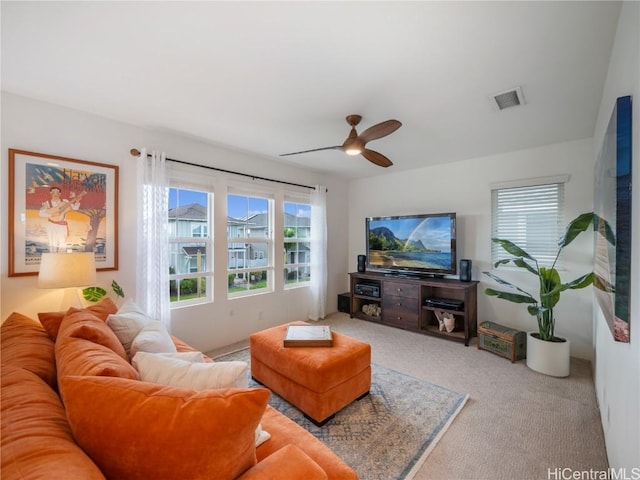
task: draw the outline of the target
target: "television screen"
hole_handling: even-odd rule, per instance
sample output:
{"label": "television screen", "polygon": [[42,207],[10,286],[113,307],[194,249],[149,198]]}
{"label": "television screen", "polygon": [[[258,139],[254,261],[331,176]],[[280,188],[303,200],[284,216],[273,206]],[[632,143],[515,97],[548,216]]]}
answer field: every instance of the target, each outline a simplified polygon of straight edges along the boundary
{"label": "television screen", "polygon": [[366,219],[367,259],[367,267],[371,269],[378,269],[393,272],[423,273],[437,275],[456,274],[456,213],[443,213],[441,214],[429,214],[382,217],[370,217]]}

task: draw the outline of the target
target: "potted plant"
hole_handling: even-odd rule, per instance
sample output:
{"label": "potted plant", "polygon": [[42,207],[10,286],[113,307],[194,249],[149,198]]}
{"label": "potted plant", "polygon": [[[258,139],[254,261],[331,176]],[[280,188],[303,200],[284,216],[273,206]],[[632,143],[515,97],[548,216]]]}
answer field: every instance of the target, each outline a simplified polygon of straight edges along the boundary
{"label": "potted plant", "polygon": [[488,276],[500,284],[516,290],[517,293],[487,288],[485,294],[512,302],[526,304],[529,314],[537,318],[538,332],[527,332],[527,366],[533,370],[553,376],[564,377],[569,376],[569,364],[570,342],[555,335],[555,322],[554,309],[564,291],[584,288],[594,283],[594,273],[590,272],[570,282],[562,283],[556,264],[561,252],[581,233],[587,230],[592,224],[596,224],[605,231],[606,238],[613,243],[613,232],[593,213],[583,213],[570,222],[564,234],[558,242],[558,250],[551,267],[540,266],[538,261],[521,248],[509,240],[493,238],[493,242],[498,244],[513,257],[496,262],[494,267],[510,263],[529,272],[538,277],[539,290],[537,297],[492,273],[483,272]]}

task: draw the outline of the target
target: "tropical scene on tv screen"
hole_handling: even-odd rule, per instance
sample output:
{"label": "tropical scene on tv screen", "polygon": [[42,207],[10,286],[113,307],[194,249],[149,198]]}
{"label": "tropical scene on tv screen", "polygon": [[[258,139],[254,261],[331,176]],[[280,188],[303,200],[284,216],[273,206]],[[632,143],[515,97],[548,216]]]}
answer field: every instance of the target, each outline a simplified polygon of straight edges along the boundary
{"label": "tropical scene on tv screen", "polygon": [[409,268],[450,269],[452,264],[452,253],[451,249],[452,231],[451,218],[446,216],[412,217],[369,219],[369,265],[385,268]]}

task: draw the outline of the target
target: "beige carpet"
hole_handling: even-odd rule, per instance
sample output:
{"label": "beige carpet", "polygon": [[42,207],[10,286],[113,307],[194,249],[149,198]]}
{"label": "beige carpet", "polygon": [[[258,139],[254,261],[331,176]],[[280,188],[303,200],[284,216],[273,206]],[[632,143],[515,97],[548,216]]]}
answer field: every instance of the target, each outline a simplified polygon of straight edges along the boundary
{"label": "beige carpet", "polygon": [[[528,369],[523,360],[512,364],[507,360],[476,348],[475,338],[470,346],[350,318],[347,314],[336,313],[319,323],[329,324],[334,330],[363,340],[371,344],[373,362],[455,391],[468,393],[471,398],[415,476],[415,480],[464,480],[468,479],[505,480],[543,480],[560,477],[549,476],[549,470],[569,468],[574,471],[605,470],[608,466],[590,365],[587,361],[572,359],[570,377],[562,379],[544,376]],[[213,356],[245,346],[247,341],[208,353]]]}

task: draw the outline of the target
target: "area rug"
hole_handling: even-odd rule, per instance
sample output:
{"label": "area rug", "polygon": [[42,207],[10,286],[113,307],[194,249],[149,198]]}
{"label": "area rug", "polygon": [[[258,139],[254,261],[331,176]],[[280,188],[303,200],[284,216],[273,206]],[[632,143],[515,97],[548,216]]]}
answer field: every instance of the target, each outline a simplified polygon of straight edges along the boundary
{"label": "area rug", "polygon": [[[347,406],[322,427],[318,427],[304,417],[300,411],[273,392],[268,403],[311,433],[324,443],[356,471],[361,480],[374,480],[410,479],[414,476],[467,401],[469,395],[463,395],[381,366],[372,363],[372,385],[368,396]],[[242,360],[250,363],[249,349],[245,348],[236,352],[217,357],[216,361]],[[250,386],[259,386],[256,382],[250,379]]]}

